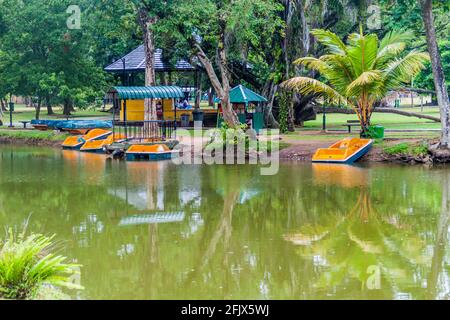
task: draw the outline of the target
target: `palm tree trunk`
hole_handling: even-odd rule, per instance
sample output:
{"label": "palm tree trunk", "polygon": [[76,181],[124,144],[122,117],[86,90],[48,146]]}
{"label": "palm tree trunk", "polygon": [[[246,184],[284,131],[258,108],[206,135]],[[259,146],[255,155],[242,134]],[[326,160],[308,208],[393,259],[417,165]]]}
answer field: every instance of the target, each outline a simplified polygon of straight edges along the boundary
{"label": "palm tree trunk", "polygon": [[434,24],[434,20],[432,10],[432,0],[420,0],[422,7],[422,13],[425,27],[428,49],[430,55],[438,103],[440,107],[442,133],[441,135],[440,148],[449,148],[450,140],[450,109],[449,100],[441,58],[438,47],[436,36],[436,32]]}

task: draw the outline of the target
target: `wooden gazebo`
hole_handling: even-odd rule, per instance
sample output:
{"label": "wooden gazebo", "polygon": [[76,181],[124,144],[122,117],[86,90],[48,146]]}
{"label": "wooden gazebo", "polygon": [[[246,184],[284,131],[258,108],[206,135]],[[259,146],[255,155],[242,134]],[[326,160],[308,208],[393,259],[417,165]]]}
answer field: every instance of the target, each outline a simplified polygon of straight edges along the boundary
{"label": "wooden gazebo", "polygon": [[[188,97],[190,92],[195,91],[199,89],[199,75],[201,70],[198,66],[194,66],[185,59],[180,59],[174,63],[171,63],[165,56],[165,50],[157,48],[154,53],[154,67],[156,75],[162,75],[166,83],[161,83],[161,85],[173,85],[175,84],[182,88],[186,98]],[[145,73],[146,59],[144,45],[141,45],[129,53],[118,59],[104,69],[107,72],[120,76],[122,82],[122,86],[137,86],[136,75],[140,73]],[[180,73],[189,75],[190,78],[193,79],[192,83],[175,83],[173,76],[174,73]]]}

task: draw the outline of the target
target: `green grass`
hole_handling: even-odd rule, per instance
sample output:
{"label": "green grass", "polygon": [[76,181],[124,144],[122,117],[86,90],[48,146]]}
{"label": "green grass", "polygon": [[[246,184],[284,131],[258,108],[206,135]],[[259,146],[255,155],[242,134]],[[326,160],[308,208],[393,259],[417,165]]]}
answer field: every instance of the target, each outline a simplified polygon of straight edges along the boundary
{"label": "green grass", "polygon": [[383,150],[386,154],[391,155],[403,155],[422,156],[428,153],[428,149],[427,145],[423,143],[419,144],[418,144],[401,143],[396,145],[392,146],[385,147]]}
{"label": "green grass", "polygon": [[[35,108],[28,108],[23,105],[15,105],[15,110],[13,113],[13,122],[26,121],[30,121],[35,119]],[[86,118],[107,117],[111,117],[110,113],[101,112],[100,110],[88,109],[86,110],[78,110],[72,113],[72,117],[77,118]],[[54,107],[53,110],[56,113],[53,115],[47,115],[47,108],[41,108],[40,119],[44,120],[59,119],[65,119],[62,108]],[[4,112],[3,119],[3,123],[9,123],[10,116],[8,111]]]}
{"label": "green grass", "polygon": [[48,131],[26,130],[16,130],[4,129],[0,129],[0,137],[5,137],[21,139],[33,139],[47,141],[63,141],[70,135],[66,134],[58,134],[53,131]]}
{"label": "green grass", "polygon": [[[372,124],[377,125],[381,125],[388,129],[415,129],[419,128],[424,129],[440,129],[440,123],[435,122],[425,119],[421,119],[413,117],[408,117],[396,114],[386,113],[374,113],[372,117]],[[346,130],[347,128],[343,126],[349,120],[358,120],[356,114],[326,114],[327,122],[327,130]],[[323,119],[322,114],[318,114],[316,120],[309,121],[305,122],[305,129],[321,130]],[[424,108],[423,114],[439,117],[439,109],[434,107],[432,108]],[[410,112],[421,113],[419,108],[403,108],[400,110]]]}

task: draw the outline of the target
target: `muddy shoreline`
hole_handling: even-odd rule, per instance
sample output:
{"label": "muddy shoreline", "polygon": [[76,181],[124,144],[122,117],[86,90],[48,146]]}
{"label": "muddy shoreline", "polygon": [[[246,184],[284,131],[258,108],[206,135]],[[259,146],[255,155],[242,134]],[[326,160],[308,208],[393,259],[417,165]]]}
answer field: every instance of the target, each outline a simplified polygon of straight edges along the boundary
{"label": "muddy shoreline", "polygon": [[12,137],[6,136],[0,136],[0,145],[14,145],[29,146],[48,147],[52,147],[57,148],[61,147],[61,145],[62,141],[33,138]]}
{"label": "muddy shoreline", "polygon": [[[389,163],[418,164],[424,164],[441,163],[444,161],[436,161],[433,157],[432,153],[427,154],[419,157],[405,154],[395,155],[390,155],[385,153],[382,148],[378,146],[374,146],[370,152],[360,160],[360,162],[367,163],[375,162],[378,163]],[[317,149],[329,147],[330,143],[326,141],[303,141],[300,143],[292,143],[287,147],[279,151],[279,160],[284,161],[311,162],[313,156]],[[0,136],[0,145],[14,145],[27,146],[61,148],[62,141],[35,138]],[[392,140],[391,143],[399,143],[404,140]],[[414,140],[406,140],[410,142],[414,142]]]}

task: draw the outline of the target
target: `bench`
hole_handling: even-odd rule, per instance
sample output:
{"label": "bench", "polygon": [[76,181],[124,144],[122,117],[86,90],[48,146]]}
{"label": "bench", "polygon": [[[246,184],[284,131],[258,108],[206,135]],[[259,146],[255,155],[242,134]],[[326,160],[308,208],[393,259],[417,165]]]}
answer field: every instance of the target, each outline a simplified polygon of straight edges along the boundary
{"label": "bench", "polygon": [[27,124],[31,122],[29,121],[18,121],[23,124],[24,129],[28,128],[27,127]]}
{"label": "bench", "polygon": [[347,120],[347,124],[345,124],[342,126],[348,127],[348,133],[352,133],[352,127],[360,127],[360,121],[358,120]]}

